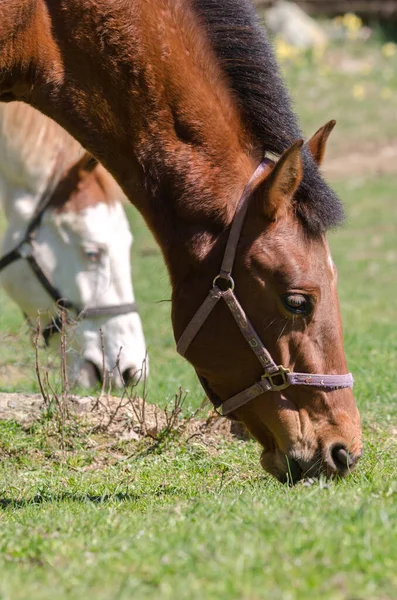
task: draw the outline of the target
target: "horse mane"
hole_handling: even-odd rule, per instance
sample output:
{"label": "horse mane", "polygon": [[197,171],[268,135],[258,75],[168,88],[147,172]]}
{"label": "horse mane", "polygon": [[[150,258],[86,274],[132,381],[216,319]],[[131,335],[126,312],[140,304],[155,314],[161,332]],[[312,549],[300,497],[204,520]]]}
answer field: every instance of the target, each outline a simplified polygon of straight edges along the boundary
{"label": "horse mane", "polygon": [[[296,140],[303,137],[297,119],[292,109],[289,95],[282,78],[271,46],[259,21],[251,0],[191,0],[195,11],[202,20],[212,45],[249,129],[263,153],[280,154]],[[304,148],[304,178],[295,195],[296,211],[309,233],[317,233],[335,227],[343,222],[344,216],[343,206],[337,196],[324,180],[309,151]]]}
{"label": "horse mane", "polygon": [[[76,211],[96,203],[99,199],[109,205],[124,197],[108,172],[100,164],[87,170],[85,164],[89,162],[89,156],[75,139],[58,124],[32,107],[21,102],[14,102],[9,104],[0,104],[0,137],[4,141],[0,145],[10,157],[12,161],[16,160],[29,172],[42,174],[43,186],[48,185],[52,179],[60,180],[61,185],[51,204],[61,210]],[[82,187],[82,177],[86,180],[88,175],[93,182],[83,185],[84,189],[78,189],[78,183]],[[67,179],[68,184],[65,188],[63,178]],[[6,155],[3,160],[7,159]]]}

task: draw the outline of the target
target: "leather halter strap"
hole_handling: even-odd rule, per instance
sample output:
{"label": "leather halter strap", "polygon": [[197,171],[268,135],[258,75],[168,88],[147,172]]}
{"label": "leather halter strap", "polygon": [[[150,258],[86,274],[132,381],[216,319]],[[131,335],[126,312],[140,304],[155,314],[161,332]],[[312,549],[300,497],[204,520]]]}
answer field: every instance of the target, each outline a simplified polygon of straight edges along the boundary
{"label": "leather halter strap", "polygon": [[[72,171],[83,169],[89,172],[93,171],[97,164],[97,160],[86,152],[67,172],[57,183],[55,180],[60,161],[60,154],[57,158],[53,176],[49,181],[40,199],[26,230],[24,237],[17,247],[12,250],[0,259],[0,272],[15,261],[21,259],[25,259],[36,277],[60,310],[73,310],[76,314],[78,319],[90,319],[105,316],[109,317],[123,315],[138,311],[136,302],[114,305],[91,307],[83,307],[65,297],[51,281],[37,261],[34,255],[34,242],[43,219],[43,215],[55,196],[62,188]],[[43,336],[47,345],[52,335],[61,331],[62,327],[62,319],[57,315],[43,330]]]}
{"label": "leather halter strap", "polygon": [[[199,331],[218,302],[223,299],[233,316],[236,323],[264,370],[261,380],[223,402],[212,393],[209,387],[208,382],[199,376],[200,381],[216,408],[220,407],[221,414],[226,416],[265,392],[283,390],[292,385],[300,385],[317,387],[327,390],[353,387],[353,378],[351,373],[341,375],[315,374],[291,372],[288,368],[276,364],[253,327],[234,293],[234,282],[231,276],[238,244],[250,197],[258,178],[262,176],[272,162],[266,159],[258,167],[249,181],[237,206],[226,247],[219,275],[215,277],[212,289],[185,329],[177,344],[177,351],[183,356]],[[222,280],[225,289],[221,289],[217,283]]]}

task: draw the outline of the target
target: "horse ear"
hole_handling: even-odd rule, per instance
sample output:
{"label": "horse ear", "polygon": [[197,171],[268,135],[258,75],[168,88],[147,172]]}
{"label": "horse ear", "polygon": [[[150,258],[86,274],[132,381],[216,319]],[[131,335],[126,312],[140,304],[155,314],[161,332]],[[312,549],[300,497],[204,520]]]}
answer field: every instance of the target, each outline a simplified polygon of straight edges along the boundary
{"label": "horse ear", "polygon": [[334,128],[336,124],[336,120],[331,120],[318,130],[307,143],[307,145],[316,162],[319,166],[322,164],[326,148],[328,138],[330,134]]}
{"label": "horse ear", "polygon": [[298,140],[284,152],[265,181],[267,190],[265,209],[266,215],[272,219],[276,220],[281,216],[287,212],[291,205],[291,200],[303,177],[303,163],[301,150],[303,145],[303,140]]}

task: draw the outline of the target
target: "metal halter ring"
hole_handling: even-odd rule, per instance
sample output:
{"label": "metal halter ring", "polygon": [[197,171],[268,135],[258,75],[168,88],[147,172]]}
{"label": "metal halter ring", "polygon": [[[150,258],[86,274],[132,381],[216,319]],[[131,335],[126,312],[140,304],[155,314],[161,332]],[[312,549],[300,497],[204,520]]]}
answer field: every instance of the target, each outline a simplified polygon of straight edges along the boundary
{"label": "metal halter ring", "polygon": [[[265,373],[261,378],[262,380],[265,379],[270,383],[271,387],[271,391],[279,391],[285,389],[290,386],[290,384],[287,377],[290,372],[289,368],[285,368],[281,365],[278,365],[278,371],[271,373]],[[277,378],[279,378],[279,383],[277,383]]]}
{"label": "metal halter ring", "polygon": [[235,287],[235,283],[232,277],[229,275],[226,277],[220,276],[222,275],[218,275],[214,278],[213,283],[213,287],[217,286],[217,281],[220,279],[224,281],[226,283],[228,283],[228,287],[227,287],[223,290],[220,288],[222,291],[226,291],[226,289],[231,289],[231,291],[233,291]]}

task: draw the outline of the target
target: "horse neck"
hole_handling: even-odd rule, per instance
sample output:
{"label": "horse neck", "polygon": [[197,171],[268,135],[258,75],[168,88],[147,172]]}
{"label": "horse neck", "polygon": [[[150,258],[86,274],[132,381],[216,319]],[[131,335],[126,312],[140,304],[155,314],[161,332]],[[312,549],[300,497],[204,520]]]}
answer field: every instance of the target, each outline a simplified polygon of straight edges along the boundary
{"label": "horse neck", "polygon": [[52,85],[34,89],[32,101],[63,125],[108,168],[122,186],[129,199],[140,209],[162,248],[174,284],[185,277],[192,263],[205,260],[217,237],[230,223],[236,203],[259,158],[252,158],[253,150],[238,111],[204,31],[186,1],[151,0],[132,3],[103,0],[93,3],[80,0],[48,4],[49,18],[58,46],[47,66],[46,81],[54,80]]}

